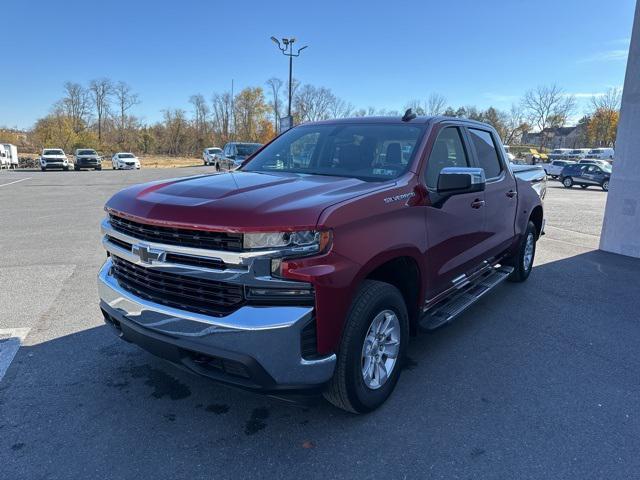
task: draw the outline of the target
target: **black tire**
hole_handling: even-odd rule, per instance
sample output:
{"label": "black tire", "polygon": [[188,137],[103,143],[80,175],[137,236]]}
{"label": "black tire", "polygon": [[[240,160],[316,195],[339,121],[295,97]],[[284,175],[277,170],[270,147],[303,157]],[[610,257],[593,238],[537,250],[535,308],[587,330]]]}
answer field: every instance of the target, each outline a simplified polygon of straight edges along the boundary
{"label": "black tire", "polygon": [[96,167],[95,170],[97,171],[101,171],[102,169],[102,167],[100,166],[98,167]]}
{"label": "black tire", "polygon": [[74,166],[74,170],[76,171],[80,171],[80,167],[78,166]]}
{"label": "black tire", "polygon": [[[338,408],[354,413],[364,413],[372,411],[384,403],[393,391],[399,378],[409,337],[409,323],[407,309],[402,295],[398,289],[392,285],[378,281],[366,280],[359,289],[348,313],[339,348],[335,372],[324,395],[327,400]],[[365,383],[362,372],[362,356],[364,341],[374,317],[385,310],[390,310],[396,314],[400,327],[400,342],[398,356],[388,379],[378,389],[371,389]]]}
{"label": "black tire", "polygon": [[602,190],[606,192],[608,192],[609,188],[609,180],[604,180],[601,186]]}
{"label": "black tire", "polygon": [[588,185],[580,185],[581,188],[584,189],[588,188]]}
{"label": "black tire", "polygon": [[69,167],[67,166],[62,168],[64,169],[63,170],[65,171],[69,171]]}
{"label": "black tire", "polygon": [[570,177],[566,177],[562,179],[562,182],[565,188],[572,188],[574,183],[572,178]]}
{"label": "black tire", "polygon": [[44,172],[46,171],[46,167],[42,167],[41,165],[41,171]]}
{"label": "black tire", "polygon": [[219,172],[221,170],[219,162],[216,162],[215,167],[216,171]]}
{"label": "black tire", "polygon": [[[529,221],[526,230],[518,247],[518,250],[514,257],[506,261],[505,264],[514,267],[514,270],[508,278],[509,281],[514,282],[524,282],[529,276],[531,272],[533,263],[535,259],[536,243],[538,236],[537,230],[533,222]],[[533,241],[533,245],[532,258],[526,267],[524,259],[525,256],[527,241],[530,235],[532,235]]]}

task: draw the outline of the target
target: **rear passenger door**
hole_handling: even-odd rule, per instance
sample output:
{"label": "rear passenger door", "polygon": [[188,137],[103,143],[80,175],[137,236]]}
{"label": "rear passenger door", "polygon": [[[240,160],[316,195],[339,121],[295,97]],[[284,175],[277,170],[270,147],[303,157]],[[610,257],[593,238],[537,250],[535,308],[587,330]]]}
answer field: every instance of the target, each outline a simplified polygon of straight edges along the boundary
{"label": "rear passenger door", "polygon": [[486,178],[484,213],[485,220],[483,232],[483,248],[486,259],[500,254],[512,244],[515,233],[515,221],[517,206],[517,191],[515,178],[508,167],[506,161],[501,152],[503,151],[499,140],[492,131],[474,127],[467,127],[467,132],[477,166],[484,169]]}

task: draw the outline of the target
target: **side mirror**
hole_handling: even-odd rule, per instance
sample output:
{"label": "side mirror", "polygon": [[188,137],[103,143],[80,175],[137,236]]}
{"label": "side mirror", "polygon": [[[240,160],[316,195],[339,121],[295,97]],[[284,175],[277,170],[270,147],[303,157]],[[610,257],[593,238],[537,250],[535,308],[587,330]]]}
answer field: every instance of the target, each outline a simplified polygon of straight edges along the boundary
{"label": "side mirror", "polygon": [[480,168],[456,167],[446,167],[441,170],[438,179],[437,191],[440,196],[449,196],[476,192],[480,192],[485,190],[486,181],[484,169]]}

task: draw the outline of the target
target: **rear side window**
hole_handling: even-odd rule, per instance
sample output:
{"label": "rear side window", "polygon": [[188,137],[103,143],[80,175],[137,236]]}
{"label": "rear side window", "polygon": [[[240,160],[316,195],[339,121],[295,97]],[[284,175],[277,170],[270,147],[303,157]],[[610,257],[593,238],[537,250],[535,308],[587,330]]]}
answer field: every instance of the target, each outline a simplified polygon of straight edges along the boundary
{"label": "rear side window", "polygon": [[502,165],[498,155],[493,137],[490,132],[470,128],[469,130],[470,136],[476,150],[478,158],[479,166],[484,169],[486,178],[489,179],[494,178],[499,176],[502,170]]}
{"label": "rear side window", "polygon": [[469,163],[459,129],[456,127],[447,127],[440,132],[435,142],[428,161],[426,172],[426,183],[428,187],[437,189],[438,177],[442,169],[448,167],[468,167]]}

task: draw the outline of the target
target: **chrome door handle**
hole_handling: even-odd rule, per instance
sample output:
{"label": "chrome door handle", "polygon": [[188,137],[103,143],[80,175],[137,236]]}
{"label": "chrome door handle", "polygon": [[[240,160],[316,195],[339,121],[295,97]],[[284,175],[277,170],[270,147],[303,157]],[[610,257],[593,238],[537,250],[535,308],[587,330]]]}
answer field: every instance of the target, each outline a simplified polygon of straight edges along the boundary
{"label": "chrome door handle", "polygon": [[485,205],[485,201],[484,200],[476,199],[471,203],[471,207],[475,209],[478,209]]}

